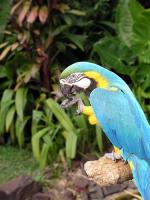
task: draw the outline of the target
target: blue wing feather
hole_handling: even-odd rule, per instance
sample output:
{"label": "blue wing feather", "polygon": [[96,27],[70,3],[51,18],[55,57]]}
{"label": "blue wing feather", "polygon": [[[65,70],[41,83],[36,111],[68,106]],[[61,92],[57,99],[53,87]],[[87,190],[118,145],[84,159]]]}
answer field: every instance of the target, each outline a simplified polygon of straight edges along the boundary
{"label": "blue wing feather", "polygon": [[129,92],[126,93],[119,89],[116,91],[112,91],[99,88],[95,88],[97,89],[93,90],[90,96],[90,102],[94,110],[96,116],[102,126],[104,131],[112,143],[119,148],[122,148],[129,153],[135,154],[141,158],[150,161],[150,128],[148,123],[144,115],[142,110],[133,95]]}

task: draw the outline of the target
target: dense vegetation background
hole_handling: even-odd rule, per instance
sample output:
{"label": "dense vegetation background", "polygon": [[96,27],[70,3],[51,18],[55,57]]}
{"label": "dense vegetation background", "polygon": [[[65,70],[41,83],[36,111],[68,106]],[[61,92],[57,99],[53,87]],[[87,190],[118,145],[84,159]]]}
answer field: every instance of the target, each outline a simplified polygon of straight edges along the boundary
{"label": "dense vegetation background", "polygon": [[[146,115],[150,120],[150,15],[149,4],[147,1],[125,0],[112,1],[108,0],[95,0],[91,1],[79,0],[75,1],[67,0],[57,1],[59,0],[0,0],[0,100],[0,126],[1,144],[17,145],[21,148],[31,148],[35,158],[39,163],[41,167],[58,159],[63,156],[69,161],[77,156],[83,156],[90,151],[99,157],[105,147],[105,140],[102,136],[102,132],[99,126],[90,126],[85,116],[75,114],[75,108],[69,109],[65,112],[60,108],[59,104],[62,99],[59,89],[59,77],[61,70],[72,63],[78,61],[86,60],[94,62],[114,71],[122,77],[129,85],[143,108]],[[87,104],[87,99],[83,97]]]}

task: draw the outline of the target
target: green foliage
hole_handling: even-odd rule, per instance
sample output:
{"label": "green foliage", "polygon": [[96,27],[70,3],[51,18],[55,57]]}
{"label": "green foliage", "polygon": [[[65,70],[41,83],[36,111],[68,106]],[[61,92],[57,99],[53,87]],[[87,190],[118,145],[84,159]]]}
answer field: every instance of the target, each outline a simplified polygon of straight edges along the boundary
{"label": "green foliage", "polygon": [[0,109],[0,115],[1,119],[0,130],[1,135],[5,134],[5,132],[10,132],[10,137],[11,135],[12,142],[15,142],[15,136],[17,139],[17,141],[20,147],[22,147],[24,146],[25,134],[25,127],[30,117],[28,116],[24,117],[24,112],[25,106],[27,99],[27,88],[19,88],[18,91],[15,92],[14,90],[10,89],[6,89],[3,93],[1,100]]}
{"label": "green foliage", "polygon": [[7,113],[10,107],[14,102],[12,99],[13,93],[13,91],[9,89],[6,89],[3,94],[2,99],[1,97],[0,112],[1,121],[0,126],[0,134],[3,134],[5,130],[5,124]]}
{"label": "green foliage", "polygon": [[49,130],[49,127],[45,127],[47,128],[44,128],[36,133],[32,138],[32,148],[34,156],[37,161],[40,161],[41,160],[40,151],[40,140],[44,135],[48,134]]}
{"label": "green foliage", "polygon": [[[141,12],[145,10],[144,9],[138,2],[139,1],[133,0],[134,1],[128,0],[126,1],[120,0],[117,7],[116,14],[116,20],[117,30],[119,34],[118,35],[126,46],[131,47],[131,41],[133,37],[133,27],[134,23],[138,18]],[[138,12],[138,16],[137,14]]]}
{"label": "green foliage", "polygon": [[[54,159],[58,158],[59,152],[64,151],[68,161],[71,159],[75,158],[77,149],[82,152],[86,150],[87,146],[83,143],[90,138],[88,138],[89,131],[88,127],[88,123],[84,116],[76,116],[71,120],[67,114],[62,109],[53,99],[50,98],[46,100],[44,110],[42,111],[34,110],[32,117],[32,148],[35,159],[38,161],[41,168],[45,166],[48,162],[52,162]],[[91,147],[96,145],[94,141],[93,145],[89,143]],[[79,143],[79,147],[77,147],[79,142],[83,142],[81,146]],[[91,131],[95,129],[95,127],[91,127]],[[99,142],[98,146],[102,149]],[[97,131],[99,135],[101,131]],[[65,145],[65,150],[64,148]]]}
{"label": "green foliage", "polygon": [[[107,66],[108,69],[113,69],[117,72],[123,74],[128,74],[130,73],[130,69],[127,68],[125,63],[126,63],[127,60],[130,59],[129,62],[131,61],[132,63],[132,57],[130,58],[129,56],[131,52],[130,51],[127,46],[121,45],[122,43],[123,42],[118,39],[120,38],[106,37],[102,39],[94,44],[93,48],[92,57],[96,53],[101,61],[102,65]],[[93,60],[93,57],[92,58]]]}
{"label": "green foliage", "polygon": [[4,35],[4,31],[6,26],[8,22],[10,9],[11,9],[10,0],[1,0],[0,3],[0,43],[2,40]]}
{"label": "green foliage", "polygon": [[63,133],[64,136],[66,141],[66,154],[67,158],[74,158],[76,154],[76,150],[77,134],[76,129],[73,124],[72,122],[67,115],[56,102],[51,99],[48,99],[47,102],[48,107],[50,108],[53,113],[59,121],[59,122],[65,130]]}
{"label": "green foliage", "polygon": [[22,88],[24,87],[20,88],[16,91],[15,102],[16,109],[18,117],[22,122],[24,117],[24,115],[23,117],[24,113],[24,109],[27,101],[27,88]]}
{"label": "green foliage", "polygon": [[6,132],[8,132],[12,123],[13,123],[13,121],[15,114],[15,106],[14,105],[12,106],[11,107],[8,111],[6,117]]}
{"label": "green foliage", "polygon": [[103,135],[102,130],[100,126],[100,125],[96,125],[96,140],[98,144],[99,150],[102,154],[103,152],[103,140],[102,133]]}

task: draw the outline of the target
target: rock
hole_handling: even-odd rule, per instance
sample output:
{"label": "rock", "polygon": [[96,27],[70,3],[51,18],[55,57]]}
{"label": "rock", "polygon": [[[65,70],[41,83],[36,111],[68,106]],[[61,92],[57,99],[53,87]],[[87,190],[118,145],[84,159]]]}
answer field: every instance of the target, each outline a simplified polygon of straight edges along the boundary
{"label": "rock", "polygon": [[105,196],[116,193],[116,192],[120,192],[120,185],[119,184],[115,184],[117,185],[113,185],[108,187],[103,187],[104,196]]}
{"label": "rock", "polygon": [[33,181],[31,177],[27,176],[20,176],[0,186],[0,200],[26,200],[28,198],[32,197],[35,193],[43,191],[40,185],[34,181]]}
{"label": "rock", "polygon": [[130,181],[125,181],[124,183],[120,184],[120,192],[128,188],[129,182]]}
{"label": "rock", "polygon": [[75,176],[73,181],[76,188],[80,189],[78,190],[82,190],[86,189],[87,185],[88,187],[89,181],[86,177],[85,177],[81,175],[79,176]]}
{"label": "rock", "polygon": [[89,186],[88,191],[90,199],[103,199],[104,196],[102,188],[100,186],[93,182],[91,182]]}
{"label": "rock", "polygon": [[63,196],[62,199],[65,200],[75,200],[76,198],[72,190],[70,189],[68,189],[63,192]]}
{"label": "rock", "polygon": [[78,199],[83,200],[88,200],[89,198],[88,199],[88,194],[85,192],[81,192],[80,194],[80,198]]}
{"label": "rock", "polygon": [[51,200],[51,195],[48,191],[47,193],[38,193],[33,196],[32,200]]}

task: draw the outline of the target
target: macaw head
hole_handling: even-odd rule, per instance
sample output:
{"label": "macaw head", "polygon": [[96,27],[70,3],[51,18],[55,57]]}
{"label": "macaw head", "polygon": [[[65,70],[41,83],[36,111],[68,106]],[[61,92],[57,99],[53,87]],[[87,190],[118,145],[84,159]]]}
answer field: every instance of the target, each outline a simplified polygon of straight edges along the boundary
{"label": "macaw head", "polygon": [[82,91],[86,93],[84,94],[90,95],[91,92],[97,87],[108,89],[112,88],[113,89],[118,85],[121,83],[121,84],[125,84],[125,83],[119,76],[112,72],[96,64],[87,62],[77,62],[67,67],[62,73],[60,78],[60,82],[61,90],[64,96],[74,95],[75,94]]}

